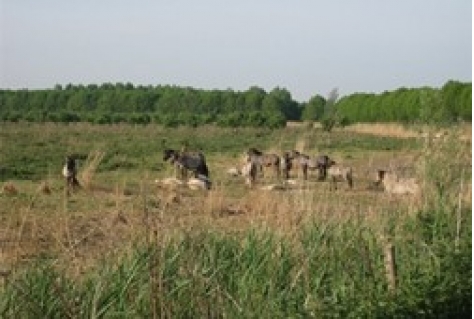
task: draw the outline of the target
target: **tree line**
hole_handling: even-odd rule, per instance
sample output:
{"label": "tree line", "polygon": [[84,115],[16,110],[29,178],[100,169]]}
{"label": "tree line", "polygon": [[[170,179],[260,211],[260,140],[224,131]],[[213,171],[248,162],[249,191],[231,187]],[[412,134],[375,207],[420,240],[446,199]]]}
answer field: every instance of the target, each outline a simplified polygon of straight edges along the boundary
{"label": "tree line", "polygon": [[471,122],[472,118],[472,88],[471,83],[465,83],[453,81],[449,81],[440,89],[436,89],[427,87],[419,88],[401,88],[394,91],[377,94],[358,93],[345,97],[338,101],[337,106],[338,112],[348,119],[351,122],[401,122],[406,123],[421,122],[446,123],[444,124],[454,123],[460,121],[466,121]]}
{"label": "tree line", "polygon": [[0,121],[58,122],[89,122],[101,124],[122,123],[144,124],[155,123],[170,127],[183,125],[192,126],[211,124],[228,127],[244,126],[277,128],[285,126],[286,121],[323,121],[328,120],[333,124],[345,124],[355,122],[413,122],[433,118],[445,121],[471,121],[471,83],[449,81],[441,89],[427,88],[400,89],[379,94],[357,93],[346,96],[338,100],[333,90],[326,98],[321,95],[316,95],[306,102],[296,102],[287,89],[278,87],[268,92],[258,86],[254,86],[245,91],[223,90],[207,90],[175,86],[135,86],[130,83],[75,85],[69,84],[65,86],[57,85],[52,89],[36,90],[0,90]]}

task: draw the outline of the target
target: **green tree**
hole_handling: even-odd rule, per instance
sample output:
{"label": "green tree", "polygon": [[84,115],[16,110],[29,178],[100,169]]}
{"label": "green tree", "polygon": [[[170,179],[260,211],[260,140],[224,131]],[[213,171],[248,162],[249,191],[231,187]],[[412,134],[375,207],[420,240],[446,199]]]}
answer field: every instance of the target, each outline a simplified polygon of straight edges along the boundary
{"label": "green tree", "polygon": [[246,109],[251,110],[261,110],[262,106],[262,103],[266,95],[266,93],[263,89],[256,86],[252,86],[248,91],[244,93],[245,107]]}
{"label": "green tree", "polygon": [[330,132],[338,123],[338,118],[339,116],[336,103],[337,100],[339,95],[338,90],[339,89],[335,88],[328,94],[324,108],[324,112],[321,123],[322,123],[323,130],[326,131]]}
{"label": "green tree", "polygon": [[282,112],[273,112],[271,113],[267,113],[266,116],[265,126],[271,128],[281,128],[286,126],[286,118]]}
{"label": "green tree", "polygon": [[323,96],[317,95],[312,97],[309,101],[303,108],[302,112],[301,119],[305,121],[311,121],[311,122],[319,120],[322,118],[326,101]]}

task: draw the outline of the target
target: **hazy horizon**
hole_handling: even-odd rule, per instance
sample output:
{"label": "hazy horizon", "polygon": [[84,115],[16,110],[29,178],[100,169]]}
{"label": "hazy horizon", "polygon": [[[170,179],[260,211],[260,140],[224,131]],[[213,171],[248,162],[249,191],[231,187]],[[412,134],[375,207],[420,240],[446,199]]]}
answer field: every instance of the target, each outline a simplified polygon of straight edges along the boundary
{"label": "hazy horizon", "polygon": [[269,91],[276,87],[287,88],[295,100],[306,101],[316,94],[325,96],[334,88],[338,88],[341,96],[358,92],[377,93],[394,90],[403,87],[440,87],[449,80],[472,82],[472,1],[462,0],[453,2],[445,0],[423,1],[419,0],[385,1],[363,0],[326,2],[304,0],[296,2],[263,0],[258,2],[244,1],[223,3],[216,0],[206,0],[198,3],[181,0],[173,1],[151,1],[139,0],[132,3],[124,0],[83,1],[79,3],[67,4],[58,0],[46,0],[39,3],[31,0],[15,1],[1,0],[0,57],[0,87],[4,89],[41,89],[52,88],[56,85],[78,84],[129,83],[136,85],[173,85],[192,88],[244,91],[255,85]]}

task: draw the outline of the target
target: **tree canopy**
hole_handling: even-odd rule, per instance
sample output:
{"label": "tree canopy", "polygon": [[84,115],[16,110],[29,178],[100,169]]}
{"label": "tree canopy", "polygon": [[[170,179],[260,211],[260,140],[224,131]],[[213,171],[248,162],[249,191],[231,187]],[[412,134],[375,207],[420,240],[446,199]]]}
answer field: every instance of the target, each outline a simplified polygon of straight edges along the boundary
{"label": "tree canopy", "polygon": [[73,122],[84,121],[103,124],[124,122],[138,124],[156,123],[167,126],[177,126],[182,125],[195,126],[212,123],[222,126],[277,127],[283,127],[288,120],[323,121],[328,115],[328,110],[337,109],[337,116],[348,122],[415,122],[423,118],[433,118],[447,122],[460,121],[471,121],[472,113],[472,92],[471,83],[449,81],[441,88],[404,88],[379,94],[367,93],[356,93],[343,97],[336,101],[315,94],[308,102],[300,103],[294,100],[287,89],[278,87],[268,92],[255,85],[245,91],[196,89],[190,87],[168,86],[135,86],[131,83],[112,83],[81,85],[68,84],[64,86],[57,84],[53,89],[37,90],[0,90],[0,120],[6,121],[63,122]]}

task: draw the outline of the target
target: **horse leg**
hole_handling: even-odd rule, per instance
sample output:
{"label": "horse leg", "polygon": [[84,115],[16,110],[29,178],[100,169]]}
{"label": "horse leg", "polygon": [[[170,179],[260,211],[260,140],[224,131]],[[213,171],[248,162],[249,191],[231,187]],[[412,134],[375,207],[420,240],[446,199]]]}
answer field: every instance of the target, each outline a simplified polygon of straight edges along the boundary
{"label": "horse leg", "polygon": [[180,168],[176,163],[175,168],[175,178],[179,179],[181,176],[180,176],[181,174],[181,170]]}
{"label": "horse leg", "polygon": [[65,193],[67,197],[68,196],[70,195],[71,185],[72,185],[71,181],[71,177],[67,176],[69,177],[66,177]]}
{"label": "horse leg", "polygon": [[302,167],[303,175],[304,180],[307,180],[308,178],[308,169],[307,165],[305,165]]}
{"label": "horse leg", "polygon": [[273,165],[274,167],[275,174],[278,180],[280,179],[280,173],[279,164],[275,164]]}
{"label": "horse leg", "polygon": [[75,190],[76,188],[80,188],[80,185],[76,177],[77,176],[72,176],[72,182],[71,180],[72,185],[72,189]]}
{"label": "horse leg", "polygon": [[353,180],[351,175],[347,175],[349,176],[346,176],[346,179],[348,183],[349,188],[352,189],[353,187]]}

